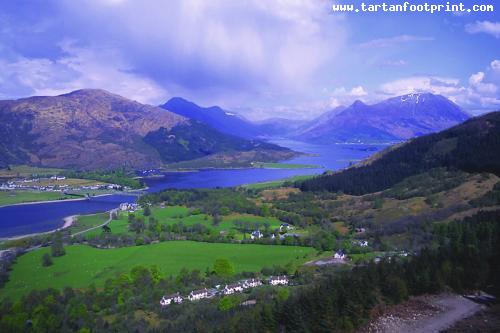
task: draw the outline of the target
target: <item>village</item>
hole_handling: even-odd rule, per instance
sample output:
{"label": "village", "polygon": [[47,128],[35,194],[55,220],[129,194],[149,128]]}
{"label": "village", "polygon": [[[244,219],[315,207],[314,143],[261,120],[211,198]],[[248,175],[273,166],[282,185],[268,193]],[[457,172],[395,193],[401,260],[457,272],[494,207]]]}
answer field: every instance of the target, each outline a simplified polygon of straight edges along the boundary
{"label": "village", "polygon": [[[183,296],[178,293],[163,296],[160,302],[161,307],[165,307],[174,304],[181,304],[184,300],[195,301],[212,298],[218,296],[226,296],[243,292],[252,288],[255,288],[263,285],[262,280],[254,278],[240,281],[233,284],[227,284],[222,289],[220,284],[213,288],[207,289],[194,290],[189,293],[188,296]],[[271,276],[266,281],[267,284],[273,286],[284,286],[289,284],[289,280],[287,276],[283,275],[281,276]]]}
{"label": "village", "polygon": [[58,176],[54,175],[54,176],[43,178],[44,177],[36,178],[24,178],[8,181],[0,184],[0,191],[28,191],[51,192],[59,192],[63,193],[72,192],[97,191],[116,191],[129,190],[130,188],[115,184],[111,184],[90,180],[68,178],[64,176]]}

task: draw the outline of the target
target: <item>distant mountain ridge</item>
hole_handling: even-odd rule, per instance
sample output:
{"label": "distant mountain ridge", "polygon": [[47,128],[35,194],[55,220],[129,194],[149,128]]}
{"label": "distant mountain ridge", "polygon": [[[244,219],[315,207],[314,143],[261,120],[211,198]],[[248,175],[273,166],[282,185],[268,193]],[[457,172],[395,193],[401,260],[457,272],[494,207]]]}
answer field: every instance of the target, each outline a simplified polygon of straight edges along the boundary
{"label": "distant mountain ridge", "polygon": [[[85,89],[58,96],[42,96],[0,101],[0,167],[12,164],[27,164],[41,166],[82,169],[114,168],[118,167],[141,168],[157,167],[167,163],[192,159],[223,152],[258,149],[281,152],[288,149],[256,141],[249,141],[224,134],[187,118],[158,107],[139,103],[103,90],[93,89]],[[205,144],[204,148],[199,147]]]}
{"label": "distant mountain ridge", "polygon": [[217,106],[207,107],[201,107],[194,103],[179,97],[174,97],[162,105],[159,106],[164,109],[190,119],[205,123],[221,132],[228,134],[245,138],[255,138],[263,134],[258,126],[248,121],[233,113],[228,112]]}
{"label": "distant mountain ridge", "polygon": [[461,123],[471,117],[458,106],[443,96],[428,93],[410,94],[388,99],[372,105],[368,105],[358,100],[348,107],[335,110],[321,116],[309,127],[294,135],[296,139],[321,143],[344,142],[359,142],[400,141],[439,131]]}

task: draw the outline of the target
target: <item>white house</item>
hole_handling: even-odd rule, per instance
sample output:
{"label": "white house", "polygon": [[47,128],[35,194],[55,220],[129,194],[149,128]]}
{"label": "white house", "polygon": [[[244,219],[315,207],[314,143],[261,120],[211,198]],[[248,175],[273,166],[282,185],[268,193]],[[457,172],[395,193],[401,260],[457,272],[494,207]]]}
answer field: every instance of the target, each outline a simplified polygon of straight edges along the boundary
{"label": "white house", "polygon": [[248,279],[243,281],[242,285],[244,289],[257,287],[263,284],[262,283],[259,279],[251,278],[253,279]]}
{"label": "white house", "polygon": [[251,233],[250,237],[252,240],[257,239],[259,239],[263,237],[263,234],[259,231],[261,230],[256,230]]}
{"label": "white house", "polygon": [[139,206],[135,203],[121,203],[119,207],[121,211],[126,211],[133,212],[138,209]]}
{"label": "white house", "polygon": [[201,289],[203,290],[199,290],[191,291],[188,297],[189,300],[192,301],[203,299],[208,297],[208,290],[206,289]]}
{"label": "white house", "polygon": [[368,241],[364,240],[360,240],[358,241],[354,241],[353,244],[361,247],[367,247],[368,245]]}
{"label": "white house", "polygon": [[284,276],[271,276],[268,281],[270,285],[275,285],[273,286],[280,285],[287,285],[289,282],[288,277],[283,275]]}
{"label": "white house", "polygon": [[288,231],[289,230],[293,230],[294,228],[293,226],[287,223],[283,223],[281,224],[280,225],[280,229],[279,227],[280,232]]}
{"label": "white house", "polygon": [[175,293],[175,294],[163,296],[160,302],[161,306],[167,306],[173,303],[179,304],[182,303],[183,299],[181,295],[179,293]]}
{"label": "white house", "polygon": [[342,259],[340,260],[346,259],[346,255],[343,250],[339,250],[335,252],[334,257],[336,259]]}
{"label": "white house", "polygon": [[243,291],[243,287],[241,284],[237,283],[235,284],[226,285],[224,289],[223,290],[223,294],[225,295],[229,295],[233,294],[237,292],[241,292]]}

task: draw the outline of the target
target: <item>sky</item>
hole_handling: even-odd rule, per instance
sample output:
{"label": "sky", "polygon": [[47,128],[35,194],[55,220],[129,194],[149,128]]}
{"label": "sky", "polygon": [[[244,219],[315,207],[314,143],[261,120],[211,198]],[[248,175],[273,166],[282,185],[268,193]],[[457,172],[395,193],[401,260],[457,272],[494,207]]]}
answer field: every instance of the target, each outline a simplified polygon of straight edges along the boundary
{"label": "sky", "polygon": [[[339,13],[332,10],[333,4],[354,4],[359,5],[360,1],[328,0],[94,0],[0,0],[0,99],[12,99],[35,95],[56,95],[84,88],[101,88],[144,103],[158,105],[175,96],[181,96],[203,106],[218,105],[253,120],[272,118],[308,119],[341,105],[348,105],[358,99],[370,103],[412,92],[430,92],[445,95],[473,115],[500,109],[500,2],[492,13]],[[483,0],[483,4],[496,4],[494,0]],[[462,0],[467,4],[482,2]]]}

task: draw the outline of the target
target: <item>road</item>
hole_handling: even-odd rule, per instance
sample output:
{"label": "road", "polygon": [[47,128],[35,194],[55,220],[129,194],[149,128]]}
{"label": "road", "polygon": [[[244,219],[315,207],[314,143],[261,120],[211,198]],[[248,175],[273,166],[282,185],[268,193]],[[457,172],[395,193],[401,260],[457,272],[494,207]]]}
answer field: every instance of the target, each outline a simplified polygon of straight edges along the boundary
{"label": "road", "polygon": [[93,230],[100,228],[108,224],[112,221],[113,215],[115,213],[118,211],[118,208],[116,208],[109,211],[109,217],[107,221],[100,225],[75,233],[70,236],[73,237],[74,237],[80,234]]}

